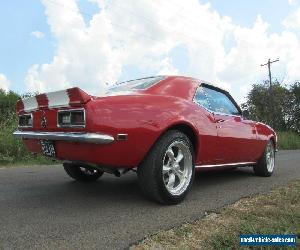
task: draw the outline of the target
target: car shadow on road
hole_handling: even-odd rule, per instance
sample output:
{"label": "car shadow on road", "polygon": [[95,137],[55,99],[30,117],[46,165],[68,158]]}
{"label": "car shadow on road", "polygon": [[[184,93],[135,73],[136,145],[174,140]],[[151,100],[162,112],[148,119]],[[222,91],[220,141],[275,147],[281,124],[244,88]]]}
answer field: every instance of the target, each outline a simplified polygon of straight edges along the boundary
{"label": "car shadow on road", "polygon": [[252,168],[248,167],[238,167],[240,168],[216,170],[218,169],[212,170],[204,170],[196,172],[195,177],[194,184],[196,185],[200,184],[201,185],[208,185],[217,183],[222,184],[220,183],[230,182],[236,180],[244,179],[249,178],[255,177]]}
{"label": "car shadow on road", "polygon": [[[111,205],[124,206],[131,204],[133,202],[139,206],[147,205],[148,206],[159,206],[159,205],[148,200],[144,197],[138,185],[136,173],[129,173],[119,178],[106,174],[96,182],[92,183],[83,183],[64,178],[54,185],[46,184],[45,182],[44,187],[40,187],[40,192],[47,194],[47,197],[58,197],[69,200],[69,202],[74,203],[85,201],[96,206],[110,203]],[[232,170],[196,172],[195,178],[191,193],[197,193],[208,188],[213,188],[214,185],[217,190],[220,185],[236,181],[240,181],[244,179],[252,178],[254,175],[250,169],[244,168]]]}

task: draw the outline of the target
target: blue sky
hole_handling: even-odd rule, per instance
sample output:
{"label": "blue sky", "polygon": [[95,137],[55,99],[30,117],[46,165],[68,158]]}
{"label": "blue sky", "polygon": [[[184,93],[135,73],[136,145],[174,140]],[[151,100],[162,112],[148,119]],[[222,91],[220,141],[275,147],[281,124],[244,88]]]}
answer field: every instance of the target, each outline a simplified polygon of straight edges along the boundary
{"label": "blue sky", "polygon": [[281,25],[281,21],[293,10],[294,6],[289,4],[287,0],[260,0],[246,1],[228,0],[224,1],[220,0],[213,0],[209,1],[206,1],[211,3],[212,7],[216,9],[219,13],[223,15],[230,16],[237,24],[250,27],[255,22],[257,15],[261,15],[265,21],[269,23],[270,27],[269,32],[280,32],[285,28]]}
{"label": "blue sky", "polygon": [[[10,1],[1,1],[0,6],[0,31],[2,35],[0,43],[0,52],[1,56],[0,63],[0,72],[5,74],[11,83],[11,89],[20,92],[26,91],[24,81],[28,68],[33,64],[46,62],[51,60],[55,46],[55,40],[53,40],[44,12],[44,6],[39,1],[33,0],[21,1],[14,0]],[[42,31],[45,35],[45,39],[37,39],[30,34],[32,32],[37,30]]]}
{"label": "blue sky", "polygon": [[[267,39],[272,39],[272,34],[278,36],[278,45],[273,51],[286,45],[291,36],[285,36],[281,34],[288,31],[296,37],[292,47],[298,52],[299,27],[289,28],[282,23],[299,8],[296,0],[292,4],[287,0],[238,1],[234,0],[204,0],[199,2],[199,11],[203,11],[204,15],[195,13],[189,14],[189,4],[183,6],[184,10],[180,11],[182,1],[168,1],[174,6],[165,6],[165,12],[173,12],[177,19],[182,19],[197,30],[197,23],[211,21],[212,28],[218,30],[225,17],[232,19],[225,25],[232,26],[221,31],[227,39],[220,38],[215,34],[222,44],[211,48],[210,41],[203,40],[199,35],[199,47],[208,47],[207,54],[205,49],[191,52],[192,48],[189,41],[173,42],[168,50],[160,48],[156,55],[156,47],[147,47],[148,41],[140,42],[136,49],[137,53],[145,54],[139,58],[133,51],[122,50],[122,47],[131,46],[133,41],[126,41],[129,32],[123,30],[124,34],[120,37],[115,33],[120,33],[120,28],[115,25],[113,18],[131,17],[123,23],[134,29],[139,17],[133,17],[132,13],[139,11],[144,7],[147,19],[141,19],[142,31],[148,34],[149,23],[154,25],[150,29],[156,30],[157,13],[150,13],[151,9],[146,3],[134,6],[130,6],[129,1],[107,1],[106,12],[111,15],[112,27],[115,31],[108,42],[112,44],[118,41],[118,51],[115,50],[115,45],[111,45],[109,55],[105,54],[105,50],[94,56],[103,57],[103,60],[93,59],[93,53],[90,51],[82,63],[88,66],[82,68],[72,65],[77,59],[72,57],[72,52],[65,52],[67,47],[65,43],[68,38],[57,32],[59,25],[53,21],[56,14],[61,16],[65,12],[71,16],[80,27],[78,17],[84,18],[85,28],[90,33],[91,19],[102,18],[100,10],[102,6],[96,1],[80,0],[76,1],[70,0],[61,1],[53,0],[30,0],[22,1],[12,0],[0,2],[0,31],[2,35],[0,42],[0,74],[5,77],[10,89],[20,93],[31,91],[53,90],[65,86],[73,85],[73,81],[78,81],[79,85],[85,86],[84,79],[84,74],[91,74],[87,81],[95,82],[87,89],[91,90],[97,86],[97,81],[120,81],[147,75],[161,73],[161,68],[165,68],[162,72],[199,76],[194,67],[198,62],[204,77],[210,78],[208,80],[219,81],[231,90],[235,90],[237,86],[245,91],[250,85],[242,84],[230,74],[230,67],[234,66],[234,47],[243,42],[243,38],[238,36],[247,36],[247,32],[256,34],[253,27],[257,22],[263,28],[263,24],[257,21],[259,16],[268,26],[264,32],[257,31],[263,41]],[[97,75],[97,69],[89,71],[88,62],[104,65],[113,64],[101,71],[102,76],[109,71],[110,77],[102,78]],[[42,67],[46,64],[51,70],[51,74],[57,74],[55,79],[65,81],[65,83],[53,85]],[[63,55],[68,61],[67,66],[57,66],[53,58],[59,58]],[[259,68],[257,76],[245,77],[245,81],[260,81],[263,76]],[[294,72],[294,68],[288,69],[284,66],[278,66],[282,72]],[[221,45],[225,54],[219,59],[221,55],[214,55]],[[216,61],[223,61],[228,63],[228,68],[223,69]],[[73,41],[79,50],[88,45]],[[73,17],[74,7],[79,8],[77,17]],[[206,64],[193,57],[190,53],[198,55]],[[200,26],[202,37],[206,35],[204,27]],[[161,34],[157,41],[164,40],[167,35]],[[123,10],[115,8],[114,4],[122,5]],[[288,51],[282,52],[283,56],[292,54]],[[255,46],[253,44],[239,45],[243,47]],[[122,64],[119,59],[112,60],[113,57],[123,58]],[[205,4],[209,4],[208,10],[202,8]],[[116,71],[111,69],[116,61]],[[189,35],[194,36],[193,32],[186,31]],[[265,60],[272,54],[265,54]],[[31,82],[37,80],[38,86]],[[151,32],[150,37],[157,35]],[[208,16],[202,19],[206,12]],[[292,76],[293,81],[298,76]],[[81,69],[82,75],[77,74]],[[239,27],[246,31],[239,31]],[[99,40],[99,47],[101,42],[104,38]],[[70,32],[66,29],[66,35]],[[165,43],[169,43],[166,37]],[[210,74],[209,70],[215,72]],[[63,9],[62,14],[58,13]],[[217,13],[218,17],[213,17]],[[187,14],[187,19],[183,18]],[[166,23],[166,28],[170,24]],[[246,62],[244,67],[248,67]],[[31,68],[36,65],[35,69]]]}

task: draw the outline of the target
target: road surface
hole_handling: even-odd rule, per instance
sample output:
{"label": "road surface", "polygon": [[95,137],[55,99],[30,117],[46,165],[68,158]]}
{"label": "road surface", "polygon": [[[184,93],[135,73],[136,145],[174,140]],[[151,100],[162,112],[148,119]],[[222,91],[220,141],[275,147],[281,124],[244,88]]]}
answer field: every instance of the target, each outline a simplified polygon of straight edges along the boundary
{"label": "road surface", "polygon": [[281,185],[300,177],[300,151],[282,151],[277,154],[277,169],[271,178],[255,177],[251,168],[242,168],[232,171],[224,171],[216,173],[203,173],[197,174],[191,191],[184,203],[174,206],[163,206],[152,202],[145,199],[139,190],[135,173],[129,173],[119,178],[106,174],[96,183],[88,184],[75,182],[67,176],[61,166],[20,167],[0,169],[0,249],[105,249],[123,249],[140,240],[146,235],[153,233],[161,229],[166,229],[202,217],[206,211],[216,210],[241,198],[253,194],[266,192],[276,186]]}

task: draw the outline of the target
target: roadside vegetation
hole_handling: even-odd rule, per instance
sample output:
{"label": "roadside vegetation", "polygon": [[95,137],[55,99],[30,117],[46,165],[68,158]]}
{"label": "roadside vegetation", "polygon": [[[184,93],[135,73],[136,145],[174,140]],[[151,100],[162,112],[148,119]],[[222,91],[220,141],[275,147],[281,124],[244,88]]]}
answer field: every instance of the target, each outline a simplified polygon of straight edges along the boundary
{"label": "roadside vegetation", "polygon": [[248,94],[246,98],[246,102],[241,105],[243,110],[247,110],[250,114],[250,118],[257,121],[260,121],[269,125],[277,131],[291,131],[300,134],[300,82],[296,82],[288,86],[285,86],[276,81],[272,84],[272,88],[270,89],[268,80],[263,83],[259,84],[254,84]]}
{"label": "roadside vegetation", "polygon": [[179,227],[160,232],[145,239],[139,244],[131,247],[131,250],[160,249],[254,249],[239,246],[239,234],[296,234],[300,232],[300,180],[297,180],[284,187],[277,188],[268,194],[263,194],[242,199],[235,203],[221,210],[220,213],[209,213],[202,219],[191,223],[187,223]]}
{"label": "roadside vegetation", "polygon": [[[272,126],[277,131],[283,131],[278,133],[279,145],[279,149],[300,149],[300,83],[296,82],[288,87],[275,82],[272,88],[272,95],[270,95],[270,90],[268,86],[268,82],[253,85],[252,88],[247,96],[246,101],[242,106],[242,109],[248,111],[251,119],[263,122]],[[21,96],[11,91],[7,93],[0,89],[0,165],[11,165],[27,163],[30,164],[47,164],[53,162],[47,158],[30,154],[19,139],[15,139],[12,134],[17,128],[17,117],[15,113],[15,106],[17,101]],[[22,96],[29,96],[32,94],[27,94]]]}
{"label": "roadside vegetation", "polygon": [[293,132],[279,132],[277,133],[278,139],[278,146],[280,150],[287,150],[300,149],[300,134]]}
{"label": "roadside vegetation", "polygon": [[15,113],[15,109],[16,103],[20,96],[13,92],[6,93],[0,89],[0,165],[4,165],[33,164],[51,164],[52,162],[51,160],[45,157],[31,154],[24,146],[21,140],[14,138],[12,134],[17,128],[17,117]]}

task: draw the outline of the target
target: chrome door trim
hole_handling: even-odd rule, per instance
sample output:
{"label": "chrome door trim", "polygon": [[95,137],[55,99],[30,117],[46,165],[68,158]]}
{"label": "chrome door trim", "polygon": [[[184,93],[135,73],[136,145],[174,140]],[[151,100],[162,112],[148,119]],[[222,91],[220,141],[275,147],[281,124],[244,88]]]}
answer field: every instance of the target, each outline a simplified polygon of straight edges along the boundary
{"label": "chrome door trim", "polygon": [[257,163],[255,162],[238,162],[236,163],[231,163],[223,164],[207,165],[198,165],[194,167],[197,168],[203,168],[218,167],[233,166],[241,166],[250,165],[254,165]]}

